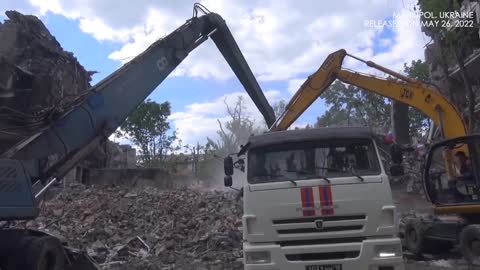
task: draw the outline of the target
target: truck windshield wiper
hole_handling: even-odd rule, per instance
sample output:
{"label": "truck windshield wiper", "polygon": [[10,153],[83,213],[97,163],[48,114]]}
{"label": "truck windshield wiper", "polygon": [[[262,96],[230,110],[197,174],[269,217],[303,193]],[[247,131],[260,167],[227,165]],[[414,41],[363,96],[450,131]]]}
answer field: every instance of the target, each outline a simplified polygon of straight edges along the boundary
{"label": "truck windshield wiper", "polygon": [[330,184],[331,182],[331,180],[326,177],[322,175],[312,175],[308,177],[305,179],[320,178]]}
{"label": "truck windshield wiper", "polygon": [[352,169],[351,171],[350,169],[350,174],[358,178],[363,182],[366,180],[361,176],[359,174],[355,173],[356,172]]}
{"label": "truck windshield wiper", "polygon": [[328,170],[339,172],[346,173],[344,172],[349,172],[351,175],[356,177],[362,181],[363,182],[366,180],[363,177],[358,174],[352,169],[349,171],[344,170],[336,168],[324,167],[316,167],[316,168]]}
{"label": "truck windshield wiper", "polygon": [[314,178],[320,178],[324,180],[328,183],[332,183],[331,182],[329,179],[322,175],[317,175],[314,173],[309,171],[303,170],[287,170],[287,172],[294,172],[306,175],[312,175],[308,177],[309,179]]}
{"label": "truck windshield wiper", "polygon": [[330,184],[331,182],[327,177],[320,175],[315,175],[318,177],[324,180],[328,183]]}
{"label": "truck windshield wiper", "polygon": [[[284,175],[270,174],[260,174],[256,176],[263,177],[281,177]],[[297,186],[297,182],[296,184],[295,180],[289,179],[287,178],[286,180],[292,183],[296,186]]]}
{"label": "truck windshield wiper", "polygon": [[297,186],[297,185],[296,181],[291,179],[286,179],[292,183],[296,186]]}

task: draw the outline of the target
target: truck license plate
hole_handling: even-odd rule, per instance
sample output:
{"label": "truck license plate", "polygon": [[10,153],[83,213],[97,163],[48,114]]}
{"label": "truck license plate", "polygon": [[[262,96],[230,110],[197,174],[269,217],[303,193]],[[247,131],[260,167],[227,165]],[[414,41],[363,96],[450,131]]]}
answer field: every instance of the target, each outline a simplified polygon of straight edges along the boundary
{"label": "truck license plate", "polygon": [[342,270],[342,265],[340,264],[330,264],[328,265],[310,265],[306,266],[306,270]]}

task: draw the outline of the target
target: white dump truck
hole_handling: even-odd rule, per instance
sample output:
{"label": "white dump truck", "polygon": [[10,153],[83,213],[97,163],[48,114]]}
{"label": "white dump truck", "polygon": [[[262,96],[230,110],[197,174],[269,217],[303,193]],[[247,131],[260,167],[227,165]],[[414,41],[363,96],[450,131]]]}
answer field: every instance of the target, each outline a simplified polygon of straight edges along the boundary
{"label": "white dump truck", "polygon": [[235,168],[241,170],[247,178],[243,187],[244,212],[243,217],[243,248],[245,269],[336,270],[364,269],[373,270],[404,270],[401,242],[397,235],[397,218],[387,174],[380,159],[373,132],[365,127],[343,127],[294,130],[271,132],[251,137],[234,159],[230,156],[224,159],[225,186],[232,186],[232,176]]}

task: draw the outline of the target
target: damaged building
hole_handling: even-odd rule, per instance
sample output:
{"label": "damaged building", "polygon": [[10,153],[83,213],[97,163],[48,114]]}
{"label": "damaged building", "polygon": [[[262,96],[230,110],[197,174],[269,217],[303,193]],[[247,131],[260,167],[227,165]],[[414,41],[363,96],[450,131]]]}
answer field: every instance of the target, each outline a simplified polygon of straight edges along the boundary
{"label": "damaged building", "polygon": [[[0,115],[2,119],[0,126],[0,148],[2,152],[7,150],[24,139],[41,131],[47,127],[85,97],[89,92],[91,88],[92,75],[97,72],[86,70],[72,53],[64,50],[60,44],[36,16],[24,15],[16,11],[6,11],[7,20],[0,24],[0,63],[3,67],[0,72]],[[69,173],[64,179],[84,180],[90,168],[128,168],[135,167],[135,149],[128,145],[121,145],[108,141],[97,147],[92,154]],[[41,162],[40,166],[48,167],[61,157],[52,156]]]}
{"label": "damaged building", "polygon": [[[425,60],[429,64],[432,83],[435,85],[455,103],[461,108],[465,119],[473,118],[476,123],[474,132],[480,132],[480,126],[480,93],[480,31],[478,26],[480,23],[480,3],[477,1],[466,0],[462,1],[456,1],[460,7],[458,11],[462,14],[473,14],[473,19],[467,19],[463,18],[451,19],[451,25],[448,29],[449,32],[456,33],[459,38],[454,41],[463,46],[456,46],[458,56],[462,59],[464,67],[460,66],[457,60],[448,43],[444,40],[438,38],[430,29],[424,28],[422,30],[426,35],[431,37],[432,41],[428,44],[425,50]],[[477,27],[462,27],[458,26],[461,20],[465,21],[469,20],[473,20],[472,25]],[[471,84],[472,93],[470,93],[466,84],[466,80],[468,80],[467,84]],[[470,115],[470,105],[473,109],[473,115]]]}

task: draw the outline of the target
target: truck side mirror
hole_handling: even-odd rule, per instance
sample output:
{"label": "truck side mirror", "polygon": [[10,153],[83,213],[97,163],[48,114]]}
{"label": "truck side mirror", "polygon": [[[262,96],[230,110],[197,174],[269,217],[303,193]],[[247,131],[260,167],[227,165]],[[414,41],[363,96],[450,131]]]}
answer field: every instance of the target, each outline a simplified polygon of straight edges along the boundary
{"label": "truck side mirror", "polygon": [[391,146],[390,151],[392,162],[392,163],[397,164],[401,164],[403,161],[403,152],[400,145],[395,144]]}
{"label": "truck side mirror", "polygon": [[392,165],[390,168],[390,175],[393,176],[400,176],[404,175],[404,167],[401,165]]}
{"label": "truck side mirror", "polygon": [[224,178],[224,186],[227,187],[231,187],[232,185],[232,176],[230,175],[226,175]]}
{"label": "truck side mirror", "polygon": [[226,176],[230,176],[233,175],[234,172],[234,168],[233,161],[232,157],[228,156],[224,158],[224,172]]}

